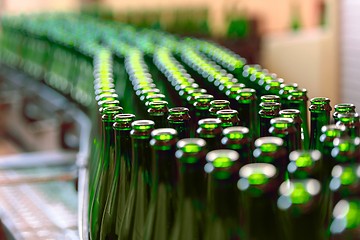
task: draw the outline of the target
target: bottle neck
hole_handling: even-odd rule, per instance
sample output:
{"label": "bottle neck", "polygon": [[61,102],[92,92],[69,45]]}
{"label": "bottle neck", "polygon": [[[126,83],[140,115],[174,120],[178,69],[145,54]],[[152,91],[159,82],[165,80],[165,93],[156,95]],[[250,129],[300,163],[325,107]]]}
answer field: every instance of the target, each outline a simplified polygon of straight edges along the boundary
{"label": "bottle neck", "polygon": [[115,151],[116,159],[115,157],[116,164],[120,164],[123,163],[125,167],[126,172],[130,173],[131,167],[132,146],[130,134],[130,129],[126,130],[115,130]]}
{"label": "bottle neck", "polygon": [[175,159],[175,150],[176,152],[175,146],[171,146],[171,148],[167,150],[153,150],[152,156],[153,160],[152,167],[153,168],[154,186],[158,185],[159,184],[164,184],[171,187],[175,187],[177,185],[178,177],[177,165]]}
{"label": "bottle neck", "polygon": [[114,131],[112,126],[113,122],[111,121],[103,121],[102,126],[102,132],[103,136],[102,137],[103,141],[102,142],[102,149],[103,155],[102,153],[103,159],[102,157],[103,163],[103,165],[105,169],[109,167],[111,154],[113,154],[115,143]]}
{"label": "bottle neck", "polygon": [[149,154],[151,150],[149,142],[150,140],[150,136],[146,137],[140,138],[132,138],[132,177],[137,178],[138,174],[143,173],[145,172],[144,176],[146,176],[146,179],[143,179],[149,186],[151,182],[151,178],[150,175],[152,166],[151,162],[149,158]]}
{"label": "bottle neck", "polygon": [[311,129],[310,146],[309,148],[313,150],[316,149],[320,149],[321,147],[320,137],[321,135],[321,128],[326,125],[329,125],[330,121],[330,112],[328,111],[320,111],[318,112],[311,112]]}

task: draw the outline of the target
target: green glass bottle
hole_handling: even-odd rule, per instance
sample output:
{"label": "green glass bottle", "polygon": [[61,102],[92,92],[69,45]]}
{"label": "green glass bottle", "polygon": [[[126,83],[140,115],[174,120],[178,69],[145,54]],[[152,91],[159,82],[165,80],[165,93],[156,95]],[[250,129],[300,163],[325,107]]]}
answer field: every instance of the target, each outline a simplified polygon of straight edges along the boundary
{"label": "green glass bottle", "polygon": [[301,132],[301,128],[302,120],[300,114],[301,114],[299,110],[295,109],[284,109],[279,112],[280,117],[293,119],[295,128],[296,129],[295,136],[295,149],[303,149],[302,142]]}
{"label": "green glass bottle", "polygon": [[189,114],[189,109],[188,109],[184,107],[175,107],[170,109],[169,108],[168,124],[170,128],[174,128],[177,131],[179,140],[180,139],[187,138],[189,138],[191,134],[190,129],[190,124],[191,118]]}
{"label": "green glass bottle", "polygon": [[148,120],[137,120],[132,123],[132,129],[130,133],[132,146],[132,164],[130,185],[127,196],[125,207],[122,211],[123,215],[118,216],[117,227],[119,239],[143,239],[143,233],[146,216],[150,198],[152,181],[151,178],[152,164],[148,156],[150,151],[150,143],[151,133],[154,129],[155,122]]}
{"label": "green glass bottle", "polygon": [[230,107],[233,109],[238,109],[238,103],[236,99],[237,95],[238,97],[238,93],[241,89],[245,88],[245,85],[241,83],[237,83],[230,86],[229,87],[226,91],[226,93],[225,93],[227,97],[230,102]]}
{"label": "green glass bottle", "polygon": [[289,92],[288,100],[289,108],[294,109],[300,110],[302,122],[301,129],[303,145],[304,150],[305,149],[309,149],[310,139],[308,121],[308,103],[307,90],[305,89],[297,89],[289,91]]}
{"label": "green glass bottle", "polygon": [[238,160],[239,156],[237,152],[229,149],[221,149],[217,150],[211,151],[206,156],[207,163],[205,166],[205,170],[208,174],[209,179],[208,208],[209,215],[206,222],[205,239],[213,240],[218,239],[241,239],[245,238],[244,232],[241,226],[240,197],[236,185],[239,178],[238,174],[240,167],[239,161]]}
{"label": "green glass bottle", "polygon": [[90,235],[91,239],[98,239],[100,231],[103,212],[105,205],[110,182],[114,173],[115,167],[114,169],[115,146],[114,131],[112,126],[114,122],[114,116],[122,112],[122,108],[117,106],[113,107],[108,107],[103,110],[102,121],[102,140],[100,156],[95,169],[94,168],[95,173],[93,181],[90,190],[89,206],[90,208],[89,214],[90,228]]}
{"label": "green glass bottle", "polygon": [[360,118],[358,113],[340,113],[336,115],[339,121],[335,124],[347,126],[345,127],[348,129],[346,130],[347,134],[350,138],[353,138],[360,137]]}
{"label": "green glass bottle", "polygon": [[205,140],[207,145],[207,150],[209,151],[213,150],[218,149],[221,147],[221,137],[222,131],[221,122],[219,119],[213,118],[207,118],[199,121],[198,125],[199,125],[198,129],[196,131],[196,136]]}
{"label": "green glass bottle", "polygon": [[228,127],[223,130],[223,136],[224,136],[221,141],[221,142],[224,148],[230,149],[238,152],[239,156],[240,156],[239,161],[242,165],[247,164],[252,162],[252,152],[253,148],[252,144],[252,140],[249,129],[245,127],[240,126],[236,126],[234,127]]}
{"label": "green glass bottle", "polygon": [[279,177],[277,169],[274,165],[266,163],[252,163],[243,166],[239,172],[240,178],[237,184],[238,189],[240,190],[241,202],[241,207],[240,212],[243,212],[243,229],[245,230],[245,234],[251,239],[263,240],[272,239],[283,239],[279,229],[278,218],[278,211],[276,205],[277,192],[281,181]]}
{"label": "green glass bottle", "polygon": [[144,231],[144,236],[137,239],[144,239],[148,240],[152,239],[157,240],[165,240],[170,239],[171,231],[174,227],[175,219],[176,207],[178,203],[178,194],[177,190],[178,180],[178,167],[176,163],[175,155],[177,139],[177,133],[175,129],[169,128],[164,128],[160,129],[157,129],[152,132],[152,139],[150,143],[152,148],[152,161],[153,179],[151,193],[151,199],[145,225],[143,229]]}
{"label": "green glass bottle", "polygon": [[228,127],[237,126],[241,125],[240,120],[238,116],[238,112],[236,110],[232,109],[225,109],[223,110],[219,110],[217,113],[217,117],[221,122],[221,127],[224,128]]}
{"label": "green glass bottle", "polygon": [[311,124],[310,143],[309,148],[312,149],[321,149],[320,134],[321,136],[321,128],[326,125],[330,124],[330,110],[331,112],[330,100],[329,98],[321,97],[317,97],[310,100],[311,104],[309,108],[311,115]]}
{"label": "green glass bottle", "polygon": [[288,103],[288,98],[290,95],[290,91],[295,90],[298,88],[298,84],[297,83],[294,83],[290,84],[281,84],[280,87],[279,95],[281,99],[282,108],[285,109],[291,108],[290,107]]}
{"label": "green glass bottle", "polygon": [[287,150],[284,146],[284,142],[281,138],[275,137],[260,137],[255,142],[255,149],[253,152],[254,162],[259,163],[270,163],[274,165],[277,169],[281,181],[283,180],[288,163],[289,163]]}
{"label": "green glass bottle", "polygon": [[279,113],[281,105],[280,103],[272,102],[264,102],[260,104],[260,109],[259,113],[260,121],[260,137],[270,136],[269,130],[271,126],[271,122],[270,124],[271,119],[278,117],[279,117]]}
{"label": "green glass bottle", "polygon": [[283,182],[279,189],[279,197],[277,201],[277,205],[279,209],[280,226],[281,226],[283,239],[291,239],[298,240],[308,239],[321,240],[326,239],[326,230],[324,225],[322,222],[322,211],[320,197],[321,199],[321,185],[318,180],[309,178],[311,179],[292,180]]}
{"label": "green glass bottle", "polygon": [[115,136],[115,171],[112,179],[110,183],[110,188],[107,198],[102,219],[100,234],[100,240],[117,239],[118,237],[118,232],[116,228],[116,224],[118,220],[118,216],[122,216],[125,209],[125,202],[129,190],[131,175],[131,147],[132,149],[130,134],[132,128],[131,125],[135,118],[135,115],[131,114],[118,114],[114,117],[115,121],[113,125]]}
{"label": "green glass bottle", "polygon": [[173,240],[204,239],[205,226],[204,222],[206,219],[206,176],[204,171],[204,167],[206,163],[205,157],[206,153],[205,149],[206,143],[203,139],[197,138],[188,138],[180,140],[177,144],[177,149],[176,156],[179,167],[179,200],[176,209],[176,217],[174,226],[170,239]]}
{"label": "green glass bottle", "polygon": [[217,114],[217,111],[226,109],[230,109],[230,102],[227,100],[214,100],[210,102],[210,106],[209,110],[210,114],[210,117],[215,118],[217,117],[216,112]]}
{"label": "green glass bottle", "polygon": [[280,86],[284,83],[284,80],[280,78],[275,78],[277,79],[270,79],[265,81],[265,83],[264,87],[266,94],[279,95],[281,88]]}
{"label": "green glass bottle", "polygon": [[252,139],[256,139],[259,135],[259,133],[258,112],[256,91],[254,89],[248,88],[242,88],[238,93],[238,95],[236,99],[237,100],[239,105],[238,112],[243,126],[247,127],[249,129]]}
{"label": "green glass bottle", "polygon": [[333,120],[333,123],[337,123],[339,120],[337,116],[339,114],[354,113],[356,112],[355,108],[356,108],[354,104],[350,103],[341,103],[334,106]]}
{"label": "green glass bottle", "polygon": [[291,118],[276,117],[278,118],[274,118],[270,120],[271,126],[269,132],[271,135],[283,139],[284,143],[284,147],[290,152],[298,149],[296,145],[296,129],[294,124],[294,120]]}
{"label": "green glass bottle", "polygon": [[360,225],[360,198],[351,198],[349,199],[343,199],[338,202],[335,206],[333,212],[333,219],[330,226],[330,235],[331,233],[330,240],[354,240],[358,239],[359,235]]}
{"label": "green glass bottle", "polygon": [[210,102],[214,99],[213,95],[207,94],[203,94],[195,97],[195,101],[193,105],[195,113],[195,119],[194,117],[195,122],[197,122],[202,119],[211,117],[210,116],[209,110],[210,108]]}
{"label": "green glass bottle", "polygon": [[158,100],[160,101],[154,101],[149,103],[148,110],[148,112],[149,118],[155,122],[155,128],[163,128],[168,126],[168,123],[167,118],[169,113],[168,106],[168,102]]}
{"label": "green glass bottle", "polygon": [[290,161],[287,167],[288,174],[291,180],[312,178],[316,179],[320,181],[322,180],[322,155],[320,151],[316,150],[298,150],[292,151],[289,155],[289,159]]}
{"label": "green glass bottle", "polygon": [[323,172],[322,174],[323,180],[329,181],[329,179],[332,169],[335,165],[336,164],[334,159],[331,154],[332,151],[334,147],[334,140],[337,138],[343,137],[345,134],[346,129],[345,126],[338,126],[333,124],[331,125],[327,125],[322,127],[321,132],[322,130],[322,134],[320,137],[321,147],[319,150],[322,152],[323,156],[322,170]]}

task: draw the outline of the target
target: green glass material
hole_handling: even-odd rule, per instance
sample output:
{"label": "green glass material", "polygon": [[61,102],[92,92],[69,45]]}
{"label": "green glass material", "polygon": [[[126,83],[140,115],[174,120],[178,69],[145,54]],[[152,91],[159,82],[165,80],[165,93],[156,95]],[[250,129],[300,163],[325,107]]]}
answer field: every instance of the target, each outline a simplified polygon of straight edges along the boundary
{"label": "green glass material", "polygon": [[238,172],[240,168],[240,165],[238,160],[239,156],[237,152],[229,149],[221,149],[215,150],[209,152],[206,157],[207,163],[205,166],[205,170],[208,174],[209,179],[208,190],[208,215],[206,222],[205,239],[213,240],[218,239],[241,239],[245,238],[245,234],[241,226],[240,198],[237,190],[236,183],[239,179]]}
{"label": "green glass material", "polygon": [[323,176],[327,179],[329,178],[333,167],[335,166],[336,162],[332,156],[331,153],[334,147],[334,140],[337,138],[343,137],[345,134],[346,128],[345,126],[331,125],[327,125],[322,127],[321,132],[322,130],[322,134],[320,137],[321,147],[319,150],[322,152],[323,156]]}
{"label": "green glass material", "polygon": [[267,94],[279,95],[280,89],[281,91],[281,86],[284,82],[284,80],[280,78],[275,78],[277,79],[270,79],[265,81],[265,85],[264,88]]}
{"label": "green glass material", "polygon": [[285,175],[286,168],[289,162],[287,155],[287,150],[284,146],[284,142],[281,138],[277,137],[260,137],[255,142],[255,149],[253,152],[254,162],[259,163],[270,163],[274,165],[277,169],[279,176],[284,177]]}
{"label": "green glass material", "polygon": [[149,159],[148,155],[150,151],[150,135],[154,128],[155,123],[150,120],[137,120],[132,123],[132,129],[130,133],[132,148],[131,173],[131,178],[124,209],[119,209],[118,213],[124,215],[119,215],[116,228],[118,232],[118,239],[143,239],[143,233],[146,215],[150,198],[151,180],[152,163]]}
{"label": "green glass material", "polygon": [[338,240],[354,240],[358,238],[359,234],[358,234],[360,227],[360,200],[357,198],[352,198],[348,199],[344,199],[339,201],[335,206],[333,212],[333,220],[330,227],[331,239]]}
{"label": "green glass material", "polygon": [[360,164],[340,164],[333,167],[331,174],[331,180],[329,186],[330,190],[334,193],[333,200],[336,202],[344,198],[354,197],[358,197],[360,193]]}
{"label": "green glass material", "polygon": [[342,137],[344,138],[338,138],[334,139],[333,143],[334,147],[331,151],[331,155],[334,161],[334,166],[335,164],[346,163],[352,163],[359,162],[360,158],[360,138],[358,137],[353,139],[351,138]]}
{"label": "green glass material", "polygon": [[157,101],[150,102],[148,106],[148,110],[147,110],[149,117],[155,124],[155,128],[163,128],[168,126],[168,123],[167,118],[169,113],[168,106],[168,102],[159,100],[155,100]]}
{"label": "green glass material", "polygon": [[301,132],[301,128],[302,120],[300,114],[301,114],[299,110],[295,109],[284,109],[279,112],[280,117],[293,119],[295,128],[296,129],[295,136],[295,149],[301,149],[303,148],[302,143]]}
{"label": "green glass material", "polygon": [[245,127],[239,126],[235,126],[237,127],[228,127],[223,130],[223,136],[224,136],[221,140],[221,142],[224,148],[230,149],[238,152],[239,156],[239,161],[242,165],[247,164],[252,162],[252,154],[251,154],[253,149],[252,144],[252,140],[249,129]]}
{"label": "green glass material", "polygon": [[333,120],[336,124],[339,120],[337,116],[339,114],[354,113],[357,111],[355,110],[356,106],[354,104],[350,103],[341,103],[334,106]]}
{"label": "green glass material", "polygon": [[307,90],[305,89],[296,89],[294,90],[290,90],[289,93],[288,100],[289,108],[294,109],[300,110],[302,122],[301,129],[303,145],[304,150],[309,148],[310,140],[308,121],[308,103]]}
{"label": "green glass material", "polygon": [[125,209],[125,203],[129,189],[131,176],[131,147],[132,149],[130,134],[132,128],[131,125],[135,118],[135,115],[131,114],[117,114],[114,118],[115,121],[113,125],[115,137],[115,169],[113,177],[111,180],[108,194],[101,223],[100,238],[105,240],[110,239],[118,239],[118,229],[116,229],[117,222],[119,221],[118,216],[123,216],[123,212]]}
{"label": "green glass material", "polygon": [[100,157],[94,170],[95,172],[94,178],[90,186],[90,192],[89,205],[90,209],[89,213],[90,225],[90,235],[92,239],[98,239],[100,234],[101,222],[105,204],[106,202],[107,194],[109,191],[109,185],[114,173],[115,169],[114,165],[115,151],[115,144],[114,131],[112,127],[114,120],[114,116],[122,112],[122,108],[117,106],[113,107],[108,107],[103,110],[102,121],[102,135],[103,133],[101,148]]}
{"label": "green glass material", "polygon": [[281,103],[281,100],[279,96],[277,95],[264,95],[260,97],[262,103],[263,102],[270,102]]}
{"label": "green glass material", "polygon": [[250,131],[252,138],[252,139],[256,139],[259,135],[259,131],[258,112],[256,91],[254,89],[248,88],[244,88],[239,91],[236,99],[238,102],[239,108],[237,109],[243,126],[247,127]]}
{"label": "green glass material", "polygon": [[288,102],[288,98],[290,95],[290,91],[298,89],[298,84],[296,83],[293,83],[289,84],[281,84],[280,87],[279,95],[281,99],[282,108],[285,109],[291,108],[290,107]]}
{"label": "green glass material", "polygon": [[217,117],[221,122],[221,127],[223,128],[235,126],[239,126],[241,124],[238,116],[238,112],[236,110],[230,109],[226,109],[222,110],[219,110],[217,113]]}
{"label": "green glass material", "polygon": [[283,239],[279,228],[278,211],[276,205],[277,191],[281,182],[279,178],[277,169],[274,165],[266,163],[252,163],[244,166],[240,169],[239,174],[240,178],[237,184],[238,189],[240,190],[241,200],[241,211],[243,214],[243,223],[242,225],[246,235],[251,239]]}
{"label": "green glass material", "polygon": [[321,144],[320,140],[321,132],[321,128],[326,125],[330,124],[330,112],[332,109],[330,105],[330,100],[329,98],[321,97],[317,97],[310,100],[311,104],[309,108],[311,115],[311,124],[310,143],[309,147],[310,149],[314,149],[321,150]]}
{"label": "green glass material", "polygon": [[207,94],[203,94],[198,96],[197,97],[196,95],[194,105],[193,103],[195,114],[195,122],[197,122],[202,119],[210,117],[209,110],[211,105],[210,104],[211,101],[213,101],[214,97],[213,95]]}
{"label": "green glass material", "polygon": [[319,181],[311,178],[310,179],[294,180],[286,181],[282,183],[279,189],[279,197],[277,201],[277,205],[279,209],[280,225],[282,229],[282,237],[285,239],[310,239],[319,240],[326,239],[326,230],[321,218],[322,214],[321,201],[320,203],[321,195],[321,185]]}
{"label": "green glass material", "polygon": [[198,129],[196,131],[196,136],[205,140],[207,144],[207,150],[209,151],[213,150],[218,149],[221,147],[221,137],[222,131],[221,122],[219,119],[213,118],[207,118],[199,121],[198,125],[199,125]]}
{"label": "green glass material", "polygon": [[316,150],[297,150],[289,153],[289,159],[290,161],[287,167],[287,171],[289,172],[289,176],[291,180],[296,179],[303,179],[312,178],[316,179],[320,181],[322,180],[322,155],[320,151]]}
{"label": "green glass material", "polygon": [[272,118],[270,122],[271,126],[269,130],[269,133],[273,136],[281,138],[284,142],[284,146],[288,151],[289,152],[293,151],[297,149],[296,142],[296,130],[295,126],[294,121],[292,118],[288,118],[278,117],[276,118]]}
{"label": "green glass material", "polygon": [[358,113],[353,113],[349,112],[351,113],[338,113],[337,115],[338,121],[336,124],[342,125],[346,126],[347,130],[347,135],[351,138],[353,138],[360,137],[360,118]]}
{"label": "green glass material", "polygon": [[210,107],[209,109],[210,117],[215,118],[217,117],[216,112],[217,114],[217,111],[226,109],[230,109],[230,102],[227,100],[214,100],[210,102]]}
{"label": "green glass material", "polygon": [[170,128],[174,128],[177,131],[179,139],[188,138],[190,137],[190,124],[191,118],[189,114],[189,109],[182,107],[176,107],[169,109],[168,124]]}
{"label": "green glass material", "polygon": [[163,240],[170,239],[171,232],[174,226],[175,220],[176,207],[178,203],[178,192],[176,191],[178,184],[178,167],[176,163],[175,155],[177,139],[177,133],[175,129],[169,128],[160,128],[162,129],[157,129],[152,132],[152,139],[150,143],[152,150],[152,177],[151,200],[149,206],[149,208],[144,227],[139,229],[144,231],[144,237],[138,239],[146,239]]}
{"label": "green glass material", "polygon": [[177,146],[176,156],[179,167],[179,183],[178,194],[179,198],[176,210],[176,217],[170,240],[204,239],[205,226],[204,223],[206,219],[206,195],[207,191],[206,184],[206,177],[204,169],[206,162],[205,158],[206,154],[205,148],[206,143],[203,139],[195,138],[189,138],[178,141]]}
{"label": "green glass material", "polygon": [[241,83],[237,83],[230,86],[229,86],[225,93],[227,97],[230,102],[230,107],[233,109],[237,109],[238,107],[238,103],[236,99],[237,95],[238,97],[238,93],[241,89],[245,88],[245,85]]}
{"label": "green glass material", "polygon": [[281,105],[280,103],[272,102],[264,102],[260,104],[260,109],[259,113],[260,121],[260,137],[270,136],[269,130],[271,126],[271,122],[270,124],[271,119],[278,117],[279,117],[279,113]]}

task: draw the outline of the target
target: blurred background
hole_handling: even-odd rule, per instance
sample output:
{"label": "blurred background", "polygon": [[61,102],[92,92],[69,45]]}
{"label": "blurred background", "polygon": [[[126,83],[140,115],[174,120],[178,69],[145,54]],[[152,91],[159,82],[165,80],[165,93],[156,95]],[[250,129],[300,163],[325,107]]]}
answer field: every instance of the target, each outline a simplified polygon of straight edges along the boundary
{"label": "blurred background", "polygon": [[283,78],[288,82],[297,82],[300,86],[310,89],[308,97],[323,96],[331,97],[333,104],[342,101],[360,103],[355,90],[359,90],[360,84],[355,81],[356,67],[351,60],[356,59],[357,49],[356,37],[358,33],[354,24],[360,16],[360,3],[355,0],[345,0],[341,1],[331,0],[219,0],[215,1],[201,0],[175,0],[171,1],[157,0],[146,1],[142,0],[123,1],[107,0],[69,0],[57,1],[35,0],[1,0],[0,5],[0,14],[15,14],[48,11],[84,11],[102,18],[118,20],[140,26],[158,28],[174,33],[214,39],[221,44],[239,53],[253,63],[258,63]]}
{"label": "blurred background", "polygon": [[[356,0],[187,0],[133,0],[129,1],[105,0],[63,0],[59,1],[39,0],[0,0],[0,16],[37,12],[65,12],[70,11],[81,12],[98,17],[132,24],[136,26],[160,29],[182,36],[192,36],[204,39],[210,39],[238,53],[252,63],[258,64],[281,77],[288,83],[298,83],[300,87],[308,89],[309,98],[320,96],[330,97],[332,106],[341,102],[350,102],[360,107],[360,83],[357,79],[360,72],[360,29],[357,24],[360,20],[360,1]],[[62,168],[56,170],[59,178],[64,176],[73,181],[72,168],[67,168],[76,157],[81,128],[68,112],[63,109],[61,97],[55,97],[51,107],[59,107],[58,115],[51,118],[45,118],[41,121],[21,120],[10,114],[8,107],[21,99],[11,98],[12,103],[7,102],[7,96],[19,93],[17,88],[1,88],[0,123],[0,170],[12,167],[5,164],[13,154],[26,151],[49,151],[46,156],[61,160]],[[34,234],[30,229],[36,228],[36,224],[43,226],[46,221],[40,223],[30,217],[39,210],[35,205],[33,209],[24,210],[28,219],[26,225],[30,222],[35,226],[23,225],[23,235],[30,234],[28,239],[41,239],[41,235],[52,234],[60,228],[67,229],[66,238],[70,239],[76,235],[77,223],[76,203],[68,200],[76,198],[76,191],[71,188],[67,191],[56,196],[44,196],[44,188],[57,189],[58,185],[40,186],[35,187],[20,187],[16,190],[29,195],[43,194],[43,204],[49,213],[59,211],[63,214],[58,220],[50,219],[57,224],[47,226],[47,231]],[[15,188],[1,187],[0,192],[0,205],[9,209],[14,208],[10,192]],[[0,185],[9,182],[16,185],[17,177],[24,177],[24,173],[6,176],[0,173]],[[26,108],[19,110],[36,114],[36,104],[27,103]],[[17,134],[22,137],[21,142],[12,136]],[[40,153],[32,157],[38,159],[45,156]],[[4,222],[7,227],[18,225]],[[32,201],[36,206],[38,196]],[[60,224],[59,219],[68,219]],[[25,218],[22,214],[14,217]],[[57,239],[65,239],[63,234]],[[52,219],[51,213],[45,216]],[[25,197],[24,202],[30,199]]]}

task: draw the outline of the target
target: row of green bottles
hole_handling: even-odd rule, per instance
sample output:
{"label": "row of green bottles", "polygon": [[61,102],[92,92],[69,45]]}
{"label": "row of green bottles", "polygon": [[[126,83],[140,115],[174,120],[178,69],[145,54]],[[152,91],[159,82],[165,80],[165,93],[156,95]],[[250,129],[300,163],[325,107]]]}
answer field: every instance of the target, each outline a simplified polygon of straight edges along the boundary
{"label": "row of green bottles", "polygon": [[[358,228],[357,217],[357,165],[360,161],[359,118],[354,105],[345,103],[336,105],[332,120],[330,100],[326,98],[311,98],[309,110],[311,122],[310,131],[307,123],[308,107],[307,91],[289,83],[257,65],[247,65],[245,60],[229,51],[212,43],[193,39],[181,39],[153,30],[136,29],[120,23],[96,21],[90,18],[73,14],[40,15],[4,18],[1,42],[1,61],[24,71],[37,78],[44,76],[44,82],[84,106],[90,106],[95,131],[92,135],[93,144],[89,166],[89,235],[91,239],[306,239],[323,239],[347,236],[356,239],[351,230]],[[165,79],[158,79],[157,71],[164,75]],[[97,103],[96,109],[92,109],[92,102]],[[176,107],[167,105],[176,102]],[[164,85],[161,80],[170,83]]]}

